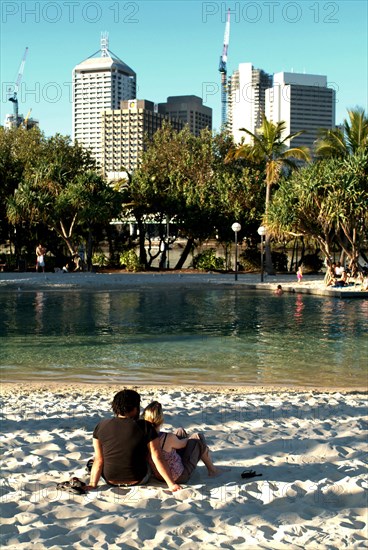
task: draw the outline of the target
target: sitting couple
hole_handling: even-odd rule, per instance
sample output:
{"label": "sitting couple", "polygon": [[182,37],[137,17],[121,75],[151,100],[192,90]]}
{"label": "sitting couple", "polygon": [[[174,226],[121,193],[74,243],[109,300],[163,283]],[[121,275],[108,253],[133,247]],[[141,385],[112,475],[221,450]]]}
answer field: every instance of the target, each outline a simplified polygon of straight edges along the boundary
{"label": "sitting couple", "polygon": [[175,434],[160,432],[160,428],[163,423],[163,414],[161,405],[156,401],[152,402],[145,410],[142,419],[139,418],[140,410],[140,395],[133,390],[124,390],[119,392],[114,396],[112,407],[114,414],[114,418],[102,420],[96,427],[93,433],[94,456],[89,485],[85,488],[88,490],[96,488],[101,475],[110,486],[133,486],[147,483],[152,472],[157,479],[165,481],[172,492],[182,489],[180,483],[187,482],[195,469],[198,462],[202,460],[206,466],[210,476],[220,475],[221,470],[215,467],[211,460],[208,447],[202,434],[195,434],[188,438],[186,433],[181,427]]}

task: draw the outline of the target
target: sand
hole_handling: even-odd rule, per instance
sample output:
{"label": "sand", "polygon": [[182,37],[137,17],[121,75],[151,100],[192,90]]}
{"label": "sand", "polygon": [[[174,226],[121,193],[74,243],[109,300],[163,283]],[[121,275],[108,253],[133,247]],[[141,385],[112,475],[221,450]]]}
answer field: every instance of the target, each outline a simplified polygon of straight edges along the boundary
{"label": "sand", "polygon": [[[34,549],[53,548],[154,549],[267,548],[356,549],[367,548],[367,464],[365,423],[367,410],[366,395],[359,393],[267,390],[255,392],[244,388],[216,390],[212,388],[140,388],[143,406],[156,398],[162,402],[166,416],[166,429],[184,426],[189,432],[202,431],[208,440],[215,464],[231,467],[219,478],[209,478],[204,465],[199,465],[192,479],[179,492],[171,493],[164,484],[154,481],[146,486],[122,489],[109,487],[101,480],[97,491],[81,497],[57,490],[56,484],[75,475],[88,482],[85,465],[92,454],[92,430],[101,417],[109,417],[111,398],[121,387],[86,385],[26,384],[2,385],[3,476],[1,501],[2,517],[1,545],[5,548]],[[263,475],[249,480],[241,479],[242,470],[252,468]]]}

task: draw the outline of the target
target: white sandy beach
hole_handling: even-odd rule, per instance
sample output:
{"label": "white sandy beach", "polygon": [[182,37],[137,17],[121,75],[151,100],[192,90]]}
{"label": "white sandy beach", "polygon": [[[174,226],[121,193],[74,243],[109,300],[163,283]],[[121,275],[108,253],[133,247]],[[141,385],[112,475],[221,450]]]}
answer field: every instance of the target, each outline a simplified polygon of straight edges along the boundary
{"label": "white sandy beach", "polygon": [[[3,548],[49,548],[154,549],[267,548],[356,549],[367,548],[367,433],[365,427],[367,410],[366,395],[357,393],[331,392],[305,392],[233,389],[140,388],[143,407],[155,398],[161,401],[166,412],[166,428],[184,426],[189,432],[202,431],[207,436],[216,464],[230,466],[232,470],[217,478],[208,478],[205,467],[200,465],[191,480],[182,491],[173,494],[162,484],[154,482],[148,486],[122,489],[112,488],[100,481],[99,490],[84,496],[77,496],[56,489],[56,483],[76,475],[87,481],[84,465],[92,454],[92,430],[101,417],[109,416],[112,397],[122,387],[40,384],[4,384],[2,388],[3,475],[1,500],[2,518],[1,542]],[[241,471],[250,467],[263,475],[246,481],[241,478]]]}

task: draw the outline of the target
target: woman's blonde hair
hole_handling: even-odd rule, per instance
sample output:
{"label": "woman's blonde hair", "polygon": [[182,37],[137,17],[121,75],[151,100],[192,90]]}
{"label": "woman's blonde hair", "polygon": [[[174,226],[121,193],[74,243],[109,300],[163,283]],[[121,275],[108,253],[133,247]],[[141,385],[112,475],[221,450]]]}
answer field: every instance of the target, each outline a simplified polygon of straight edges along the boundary
{"label": "woman's blonde hair", "polygon": [[143,418],[147,421],[151,423],[156,427],[162,426],[164,417],[163,416],[162,405],[157,401],[153,401],[146,407],[143,414]]}

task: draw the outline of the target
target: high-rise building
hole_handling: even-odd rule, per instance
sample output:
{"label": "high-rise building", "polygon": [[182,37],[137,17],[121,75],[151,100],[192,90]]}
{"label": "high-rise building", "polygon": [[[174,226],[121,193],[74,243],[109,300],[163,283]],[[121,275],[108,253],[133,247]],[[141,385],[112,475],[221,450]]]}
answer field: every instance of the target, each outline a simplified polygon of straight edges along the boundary
{"label": "high-rise building", "polygon": [[161,112],[159,106],[148,100],[130,100],[121,102],[120,109],[114,110],[108,109],[102,112],[102,135],[101,139],[102,157],[102,166],[105,176],[110,180],[124,176],[125,171],[132,172],[138,167],[141,154],[145,146],[145,139],[151,139],[156,131],[161,127],[164,121],[169,121],[175,130],[179,130],[184,126],[182,122]]}
{"label": "high-rise building", "polygon": [[[314,141],[318,138],[318,130],[322,128],[330,129],[335,127],[335,91],[327,86],[327,76],[281,72],[274,74],[273,85],[266,93],[266,115],[268,119],[275,122],[286,121],[285,135],[303,130],[305,132],[292,140],[291,147],[297,147],[303,145],[307,146],[312,150]],[[285,144],[290,146],[290,142]]]}
{"label": "high-rise building", "polygon": [[101,36],[101,50],[73,68],[73,138],[92,153],[98,164],[102,165],[103,151],[101,142],[102,120],[102,111],[118,109],[122,100],[136,99],[136,73],[118,57],[109,50],[107,33]]}
{"label": "high-rise building", "polygon": [[184,124],[188,124],[190,130],[195,136],[199,136],[201,130],[207,128],[212,129],[212,109],[203,105],[203,101],[200,97],[193,95],[186,95],[184,96],[171,96],[167,98],[167,103],[159,103],[159,110],[164,113],[165,113],[171,118],[180,120]]}
{"label": "high-rise building", "polygon": [[228,90],[228,129],[232,133],[235,143],[239,143],[243,138],[245,143],[249,143],[253,140],[248,134],[240,131],[240,128],[245,128],[254,134],[262,122],[262,116],[265,112],[265,91],[272,86],[272,76],[268,74],[263,70],[254,68],[251,63],[241,63],[233,73],[229,80]]}

